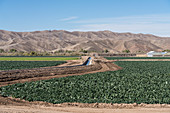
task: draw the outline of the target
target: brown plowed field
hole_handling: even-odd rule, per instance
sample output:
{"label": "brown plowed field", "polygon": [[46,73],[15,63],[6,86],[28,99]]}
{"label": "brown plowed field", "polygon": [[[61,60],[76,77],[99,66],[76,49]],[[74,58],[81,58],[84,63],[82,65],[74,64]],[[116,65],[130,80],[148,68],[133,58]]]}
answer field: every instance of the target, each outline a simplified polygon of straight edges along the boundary
{"label": "brown plowed field", "polygon": [[[18,99],[16,99],[8,97],[4,97],[0,96],[0,113],[145,113],[143,112],[152,113],[170,113],[170,105],[164,104],[163,105],[157,104],[115,104],[95,103],[90,104],[82,103],[70,103],[54,104],[43,102],[30,102]],[[112,63],[112,61],[109,61],[102,59],[98,60],[96,60],[94,64],[89,66],[71,67],[66,67],[69,66],[76,65],[80,64],[80,61],[70,61],[65,64],[60,65],[63,66],[67,66],[63,68],[57,68],[61,66],[35,69],[13,70],[15,71],[1,71],[0,74],[0,86],[4,86],[9,84],[22,83],[31,81],[44,80],[54,78],[64,77],[71,76],[80,75],[84,74],[100,72],[109,71],[113,71],[117,70],[122,69],[122,68]]]}
{"label": "brown plowed field", "polygon": [[16,80],[20,80],[24,79],[40,77],[55,76],[61,75],[78,74],[88,72],[90,72],[102,69],[102,67],[100,63],[95,63],[95,65],[83,66],[76,66],[78,67],[73,66],[57,67],[39,68],[35,69],[29,69],[17,70],[5,71],[1,71],[0,74],[0,85],[4,84],[4,82],[7,82]]}

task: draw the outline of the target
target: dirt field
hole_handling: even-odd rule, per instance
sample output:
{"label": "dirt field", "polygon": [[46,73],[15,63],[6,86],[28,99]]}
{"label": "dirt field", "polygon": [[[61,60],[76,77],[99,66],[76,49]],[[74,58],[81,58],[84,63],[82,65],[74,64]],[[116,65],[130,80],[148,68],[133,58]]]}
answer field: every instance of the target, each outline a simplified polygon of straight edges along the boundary
{"label": "dirt field", "polygon": [[126,109],[114,109],[98,108],[86,108],[70,107],[52,107],[36,106],[30,106],[32,107],[26,106],[2,106],[4,105],[0,106],[0,113],[170,113],[170,109],[168,108],[142,108]]}
{"label": "dirt field", "polygon": [[[53,104],[42,102],[30,102],[18,99],[16,99],[8,97],[4,97],[0,96],[0,113],[145,113],[143,112],[150,113],[170,113],[170,105],[164,104],[163,105],[157,104],[114,104],[94,103],[92,104],[74,103]],[[10,84],[18,83],[22,83],[30,81],[44,80],[52,78],[56,78],[69,76],[80,75],[90,73],[102,72],[107,71],[113,71],[117,70],[122,69],[122,68],[112,63],[114,61],[110,61],[103,59],[99,59],[97,60],[96,60],[94,65],[75,68],[76,67],[68,67],[57,69],[59,68],[54,67],[48,68],[44,68],[36,69],[37,73],[35,75],[35,69],[29,70],[6,71],[0,72],[0,86],[4,86]],[[65,64],[63,64],[57,67],[63,66],[67,66],[78,65],[82,63],[82,62],[83,61],[80,60],[76,61],[70,61]],[[39,75],[43,75],[44,76],[39,76]],[[30,71],[34,71],[33,73]],[[71,73],[67,73],[70,72],[71,70]],[[50,72],[50,77],[49,75]]]}

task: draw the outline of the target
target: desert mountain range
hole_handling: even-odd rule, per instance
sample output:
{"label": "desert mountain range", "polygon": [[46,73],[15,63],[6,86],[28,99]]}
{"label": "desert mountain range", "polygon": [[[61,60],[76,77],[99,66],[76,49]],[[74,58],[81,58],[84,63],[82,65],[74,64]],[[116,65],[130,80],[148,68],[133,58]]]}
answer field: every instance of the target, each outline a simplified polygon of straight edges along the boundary
{"label": "desert mountain range", "polygon": [[52,31],[48,30],[44,31],[26,32],[14,32],[10,31],[0,30],[0,49],[8,50],[11,49],[16,49],[19,51],[46,51],[48,52],[60,50],[71,50],[78,51],[82,49],[91,51],[95,51],[99,52],[107,49],[108,50],[112,52],[121,52],[126,49],[130,50],[132,52],[143,51],[147,52],[148,51],[159,51],[167,49],[170,49],[170,37],[160,37],[149,34],[144,34],[122,33],[118,33],[109,31],[87,32],[82,32],[76,31],[72,32],[61,30],[54,30]]}

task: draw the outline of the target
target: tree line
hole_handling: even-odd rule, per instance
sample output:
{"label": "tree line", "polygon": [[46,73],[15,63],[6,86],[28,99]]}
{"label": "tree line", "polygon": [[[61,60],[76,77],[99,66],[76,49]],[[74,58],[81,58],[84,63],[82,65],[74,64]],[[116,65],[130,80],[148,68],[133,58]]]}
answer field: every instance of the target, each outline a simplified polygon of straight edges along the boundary
{"label": "tree line", "polygon": [[[6,50],[2,49],[0,49],[0,53],[8,54],[8,53],[13,55],[11,56],[16,56],[14,55],[19,56],[51,56],[55,55],[64,56],[68,55],[69,56],[77,56],[86,55],[86,54],[95,52],[98,53],[112,53],[107,49],[106,49],[102,51],[99,52],[95,51],[91,51],[83,49],[78,50],[80,51],[68,50],[63,50],[61,49],[54,52],[40,52],[32,51],[28,52],[18,51],[18,50],[13,48],[13,49]],[[131,51],[127,49],[126,49],[121,52],[123,53],[131,53]],[[170,52],[170,50],[168,49],[164,50],[161,52]],[[147,53],[143,51],[142,51],[138,51],[135,53]]]}

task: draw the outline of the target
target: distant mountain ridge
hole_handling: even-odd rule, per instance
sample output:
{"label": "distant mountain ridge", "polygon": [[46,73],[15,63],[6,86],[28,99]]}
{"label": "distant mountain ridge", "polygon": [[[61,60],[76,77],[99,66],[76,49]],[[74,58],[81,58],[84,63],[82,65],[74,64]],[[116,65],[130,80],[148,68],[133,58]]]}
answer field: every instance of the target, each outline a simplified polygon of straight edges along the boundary
{"label": "distant mountain ridge", "polygon": [[23,32],[14,32],[10,31],[0,30],[0,49],[8,50],[11,49],[16,49],[19,51],[46,51],[48,52],[60,50],[73,50],[78,51],[82,49],[91,51],[95,51],[100,52],[106,50],[106,49],[112,52],[121,52],[126,49],[130,50],[132,52],[143,51],[147,52],[148,51],[159,51],[167,49],[170,49],[170,38],[168,37],[161,37],[149,34],[143,34],[123,33],[119,33],[108,31],[104,31],[92,32],[94,31],[86,32],[82,32],[76,31],[72,32],[61,30],[45,31]]}

